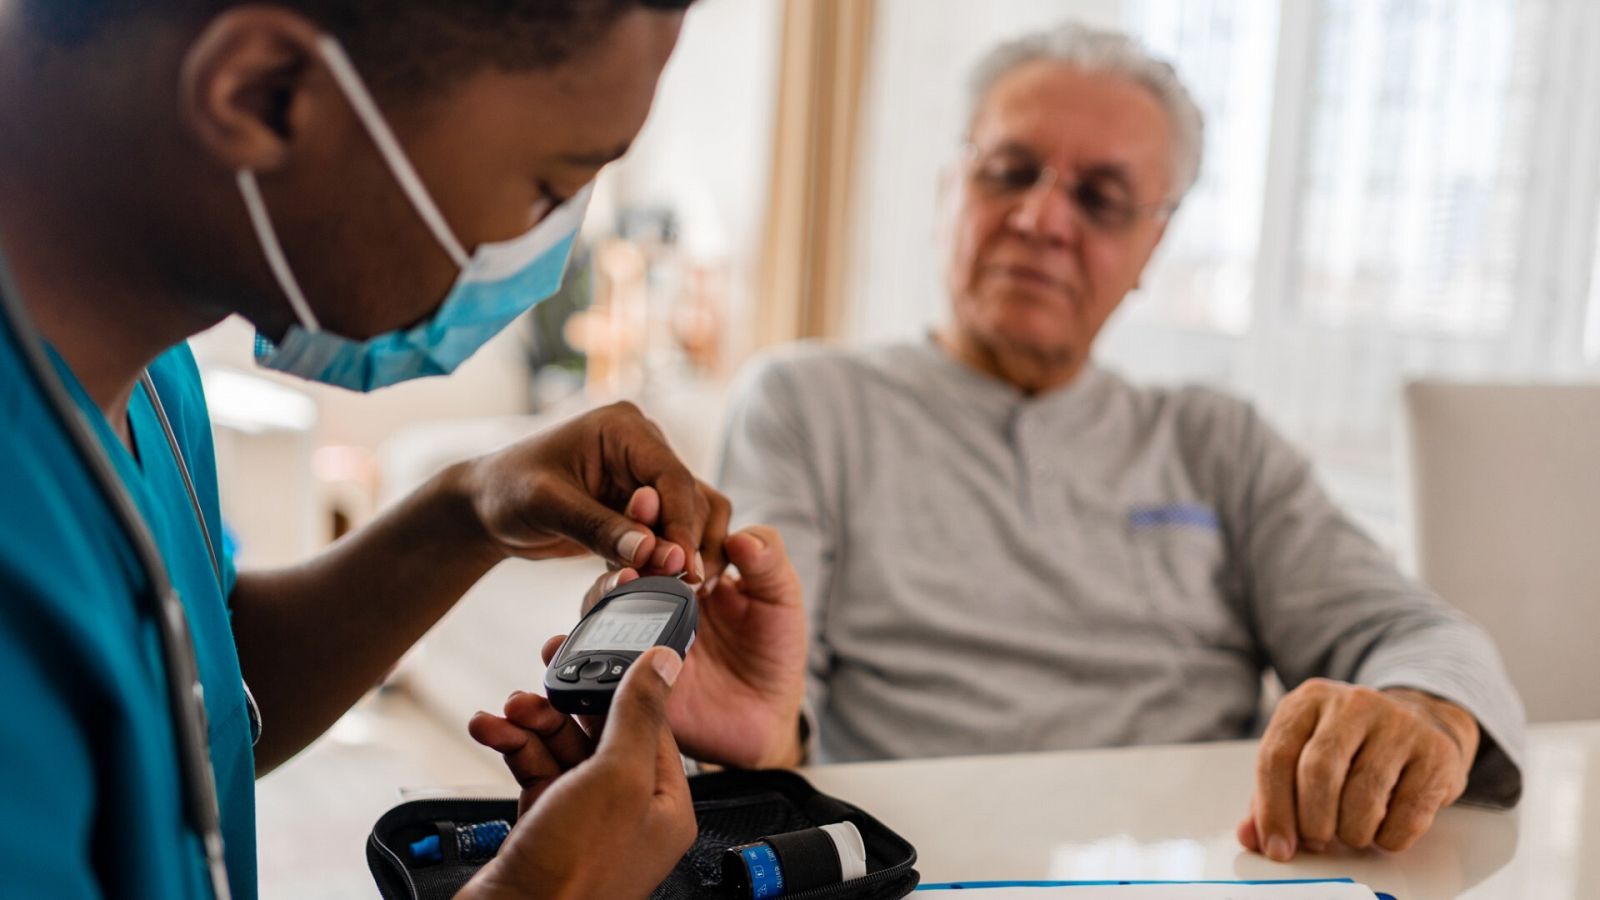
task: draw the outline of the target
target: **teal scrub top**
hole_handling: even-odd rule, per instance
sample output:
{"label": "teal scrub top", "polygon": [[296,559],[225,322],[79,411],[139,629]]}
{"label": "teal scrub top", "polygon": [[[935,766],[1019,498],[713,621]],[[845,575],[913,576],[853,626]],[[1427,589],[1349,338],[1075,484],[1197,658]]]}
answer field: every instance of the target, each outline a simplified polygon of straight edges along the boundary
{"label": "teal scrub top", "polygon": [[[0,426],[6,449],[0,471],[0,691],[0,893],[7,898],[201,898],[210,896],[201,843],[186,817],[181,770],[153,601],[131,543],[21,359],[15,337],[0,318]],[[256,898],[254,765],[245,695],[226,602],[236,578],[231,560],[223,558],[220,583],[171,449],[143,387],[136,388],[129,414],[136,456],[123,446],[67,367],[56,357],[56,370],[93,426],[154,535],[189,615],[208,712],[212,763],[219,791],[227,862],[234,898]],[[207,527],[223,553],[214,450],[198,369],[186,344],[162,355],[149,369],[198,491]]]}

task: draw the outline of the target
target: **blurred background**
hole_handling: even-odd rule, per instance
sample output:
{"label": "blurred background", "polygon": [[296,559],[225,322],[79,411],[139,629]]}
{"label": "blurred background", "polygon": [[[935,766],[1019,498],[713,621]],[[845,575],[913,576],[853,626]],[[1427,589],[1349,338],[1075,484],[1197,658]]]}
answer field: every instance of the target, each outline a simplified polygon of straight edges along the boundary
{"label": "blurred background", "polygon": [[[1548,595],[1557,621],[1574,612],[1570,559],[1540,562],[1544,531],[1577,503],[1569,477],[1535,491],[1541,448],[1565,449],[1582,466],[1600,450],[1600,435],[1567,432],[1576,411],[1594,411],[1600,364],[1600,4],[1566,0],[700,0],[693,9],[648,126],[628,157],[604,173],[566,286],[451,377],[359,396],[276,378],[251,365],[249,327],[232,321],[195,341],[216,425],[225,519],[241,567],[296,561],[363,522],[447,463],[493,449],[598,403],[629,397],[658,419],[682,455],[707,478],[714,466],[725,389],[743,361],[764,347],[805,338],[857,343],[920,337],[946,316],[937,242],[939,184],[959,152],[969,64],[999,40],[1071,18],[1130,31],[1174,63],[1207,114],[1206,164],[1143,283],[1099,342],[1101,360],[1139,381],[1214,383],[1250,398],[1313,458],[1327,487],[1385,545],[1435,583],[1485,583],[1460,561],[1479,556],[1469,538],[1455,539],[1474,485],[1515,486],[1529,502],[1504,539],[1534,542],[1528,565],[1554,574]],[[317,745],[260,784],[264,896],[373,896],[360,854],[367,828],[407,790],[514,790],[495,755],[470,745],[465,719],[541,679],[540,642],[571,626],[594,563],[508,564],[492,573],[377,691]],[[1422,382],[1515,385],[1492,414],[1446,390],[1445,416]],[[1450,453],[1482,439],[1487,450],[1451,469]],[[1407,477],[1417,467],[1454,473],[1446,480]]]}

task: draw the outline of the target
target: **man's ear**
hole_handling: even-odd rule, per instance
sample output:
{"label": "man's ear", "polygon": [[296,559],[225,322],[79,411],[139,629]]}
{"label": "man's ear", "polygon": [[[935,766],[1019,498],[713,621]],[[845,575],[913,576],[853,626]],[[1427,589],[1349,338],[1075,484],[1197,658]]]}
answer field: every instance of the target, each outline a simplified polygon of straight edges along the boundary
{"label": "man's ear", "polygon": [[1161,218],[1152,243],[1152,252],[1161,245],[1172,218],[1173,213],[1168,213]]}
{"label": "man's ear", "polygon": [[1171,220],[1171,215],[1169,214],[1160,220],[1145,258],[1140,267],[1139,274],[1133,287],[1134,291],[1142,289],[1144,275],[1157,250],[1161,244]]}
{"label": "man's ear", "polygon": [[204,151],[227,171],[270,172],[285,165],[300,128],[330,102],[342,101],[325,74],[318,46],[321,30],[306,18],[282,7],[250,6],[227,11],[211,19],[187,51],[181,68],[179,92],[180,120]]}

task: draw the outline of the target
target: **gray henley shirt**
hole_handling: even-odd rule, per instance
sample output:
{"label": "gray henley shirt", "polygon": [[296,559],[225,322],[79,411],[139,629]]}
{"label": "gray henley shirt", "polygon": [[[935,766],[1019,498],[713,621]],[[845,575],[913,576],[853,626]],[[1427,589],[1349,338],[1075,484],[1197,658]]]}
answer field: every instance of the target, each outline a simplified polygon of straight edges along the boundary
{"label": "gray henley shirt", "polygon": [[1520,792],[1524,713],[1496,651],[1484,630],[1398,571],[1391,559],[1328,500],[1307,462],[1245,402],[1207,388],[1148,389],[1092,366],[1065,388],[1032,397],[963,365],[930,341],[860,350],[799,346],[755,364],[734,393],[719,478],[740,523],[763,522],[779,529],[803,581],[811,626],[810,701],[816,711],[823,762],[1234,739],[1257,732],[1262,672],[1270,666],[1290,689],[1316,676],[1378,687],[1411,687],[1447,698],[1476,715],[1484,736],[1467,797],[1492,804],[1513,804]]}

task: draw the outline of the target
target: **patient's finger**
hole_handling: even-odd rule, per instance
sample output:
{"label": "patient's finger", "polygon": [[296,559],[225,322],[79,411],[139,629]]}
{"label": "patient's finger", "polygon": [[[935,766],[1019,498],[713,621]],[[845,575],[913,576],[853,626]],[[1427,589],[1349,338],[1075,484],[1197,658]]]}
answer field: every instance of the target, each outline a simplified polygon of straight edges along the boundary
{"label": "patient's finger", "polygon": [[776,529],[767,526],[755,525],[742,530],[729,537],[725,545],[728,559],[738,570],[741,593],[762,603],[781,605],[798,605],[802,596],[798,575],[789,560],[784,542]]}
{"label": "patient's finger", "polygon": [[1257,831],[1253,814],[1247,813],[1243,819],[1236,828],[1236,838],[1242,847],[1249,852],[1256,853],[1261,852],[1260,840]]}
{"label": "patient's finger", "polygon": [[1386,816],[1375,838],[1378,845],[1392,852],[1406,850],[1430,829],[1439,810],[1451,802],[1453,791],[1446,775],[1420,760],[1413,760],[1405,769],[1393,793]]}
{"label": "patient's finger", "polygon": [[1386,735],[1379,735],[1364,745],[1354,760],[1341,797],[1338,836],[1341,842],[1352,848],[1363,849],[1370,846],[1389,809],[1390,799],[1407,761],[1408,751],[1402,744],[1397,750],[1394,741],[1385,740]]}
{"label": "patient's finger", "polygon": [[1301,753],[1296,771],[1296,805],[1300,838],[1308,845],[1323,846],[1335,836],[1338,825],[1341,795],[1355,755],[1368,735],[1371,727],[1370,717],[1348,708],[1339,715],[1324,713]]}
{"label": "patient's finger", "polygon": [[1265,731],[1258,754],[1253,815],[1264,852],[1269,858],[1282,862],[1293,858],[1297,845],[1298,821],[1296,810],[1296,778],[1300,755],[1316,724],[1320,706],[1314,701],[1293,702],[1287,697]]}

